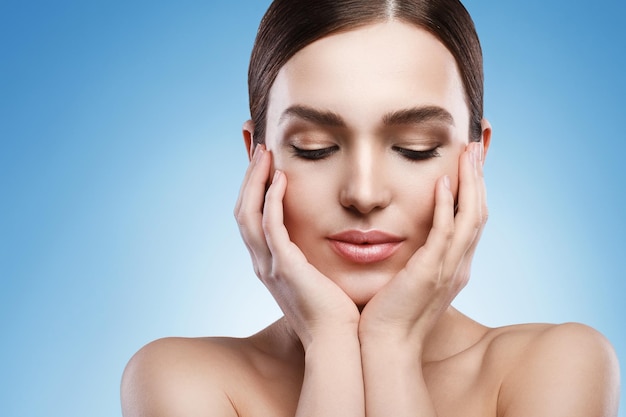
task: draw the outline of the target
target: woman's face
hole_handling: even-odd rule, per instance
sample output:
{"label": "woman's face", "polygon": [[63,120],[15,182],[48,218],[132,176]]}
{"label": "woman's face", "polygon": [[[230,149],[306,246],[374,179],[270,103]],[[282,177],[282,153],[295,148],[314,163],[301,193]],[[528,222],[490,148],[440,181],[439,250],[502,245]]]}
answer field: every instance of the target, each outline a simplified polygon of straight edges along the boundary
{"label": "woman's face", "polygon": [[453,194],[457,193],[459,157],[468,143],[469,115],[463,88],[454,58],[444,45],[428,32],[415,26],[398,22],[384,22],[329,36],[307,46],[290,59],[280,71],[271,89],[267,117],[266,146],[272,152],[274,167],[285,172],[288,182],[284,205],[284,218],[291,240],[297,244],[310,263],[335,282],[359,305],[363,305],[404,266],[412,254],[424,243],[432,224],[435,183],[444,173],[450,176]]}

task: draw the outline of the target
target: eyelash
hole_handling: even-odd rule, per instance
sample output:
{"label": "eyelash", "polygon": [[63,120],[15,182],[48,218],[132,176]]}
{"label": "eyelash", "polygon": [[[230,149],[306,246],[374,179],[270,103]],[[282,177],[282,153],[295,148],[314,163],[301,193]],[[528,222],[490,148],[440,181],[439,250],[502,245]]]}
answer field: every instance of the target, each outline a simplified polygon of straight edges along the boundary
{"label": "eyelash", "polygon": [[412,161],[420,161],[429,159],[440,156],[440,153],[438,152],[439,146],[429,150],[420,151],[403,148],[395,146],[392,149],[397,152],[404,157]]}
{"label": "eyelash", "polygon": [[325,158],[336,152],[339,147],[335,146],[325,148],[308,150],[299,148],[294,145],[291,145],[293,153],[297,157],[308,160],[320,160]]}
{"label": "eyelash", "polygon": [[[322,160],[336,152],[339,148],[335,146],[325,148],[308,150],[299,148],[294,145],[291,145],[292,150],[294,155],[297,157],[308,160]],[[397,152],[402,156],[412,161],[421,161],[441,156],[438,151],[439,147],[436,147],[430,150],[420,151],[394,146],[392,149]]]}

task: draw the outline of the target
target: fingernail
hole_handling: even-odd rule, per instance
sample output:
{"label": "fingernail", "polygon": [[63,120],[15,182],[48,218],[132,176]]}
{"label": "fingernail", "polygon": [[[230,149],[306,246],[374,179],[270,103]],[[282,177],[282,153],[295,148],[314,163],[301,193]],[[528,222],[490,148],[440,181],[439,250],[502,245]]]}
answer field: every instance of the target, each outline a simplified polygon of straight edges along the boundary
{"label": "fingernail", "polygon": [[449,191],[451,187],[450,184],[450,179],[448,175],[445,175],[443,179],[444,185]]}
{"label": "fingernail", "polygon": [[484,158],[484,144],[482,140],[479,143],[479,161],[482,162],[483,162]]}
{"label": "fingernail", "polygon": [[281,172],[280,170],[276,170],[273,177],[272,183],[276,181],[277,181],[277,180],[280,176]]}
{"label": "fingernail", "polygon": [[475,168],[478,164],[480,160],[480,151],[479,147],[477,143],[474,143],[471,150],[471,153],[472,161]]}
{"label": "fingernail", "polygon": [[253,157],[254,161],[258,161],[264,150],[264,145],[260,144],[257,144],[255,148],[253,153]]}

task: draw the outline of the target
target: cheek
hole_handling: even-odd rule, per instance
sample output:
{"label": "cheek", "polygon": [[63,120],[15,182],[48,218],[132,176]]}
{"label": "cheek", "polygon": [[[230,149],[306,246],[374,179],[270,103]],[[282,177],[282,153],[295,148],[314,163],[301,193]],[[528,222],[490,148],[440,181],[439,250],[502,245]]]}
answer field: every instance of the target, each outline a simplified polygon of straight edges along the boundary
{"label": "cheek", "polygon": [[432,225],[432,220],[434,211],[435,197],[435,186],[438,176],[435,172],[427,175],[422,174],[418,180],[405,179],[406,185],[399,190],[402,192],[396,195],[396,204],[404,213],[403,217],[412,225],[411,229],[416,231],[420,241],[425,240],[426,236]]}
{"label": "cheek", "polygon": [[420,244],[425,240],[432,225],[435,206],[435,193],[437,181],[444,175],[448,175],[450,178],[452,193],[456,201],[458,186],[458,163],[457,155],[443,158],[433,165],[422,171],[419,175],[411,176],[405,174],[403,178],[398,178],[398,186],[395,197],[398,205],[404,212],[404,218],[409,219],[412,225],[414,230],[418,231],[417,236]]}
{"label": "cheek", "polygon": [[306,231],[312,231],[315,224],[315,220],[320,218],[324,213],[328,213],[330,209],[328,202],[330,195],[329,187],[323,185],[323,181],[315,181],[316,175],[291,174],[286,170],[287,184],[287,188],[283,202],[284,214],[284,223],[292,240],[297,244],[302,243],[303,239],[307,235]]}

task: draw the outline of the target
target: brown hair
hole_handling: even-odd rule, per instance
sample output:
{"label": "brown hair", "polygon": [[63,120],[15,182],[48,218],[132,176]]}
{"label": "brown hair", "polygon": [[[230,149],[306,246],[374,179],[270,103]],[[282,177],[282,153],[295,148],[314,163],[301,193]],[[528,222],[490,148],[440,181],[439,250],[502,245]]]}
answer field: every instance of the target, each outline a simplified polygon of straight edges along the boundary
{"label": "brown hair", "polygon": [[269,92],[278,72],[287,61],[300,50],[317,40],[330,34],[377,22],[393,19],[414,24],[427,30],[439,39],[453,55],[457,63],[464,87],[470,116],[469,140],[479,141],[482,133],[481,122],[483,115],[483,68],[481,47],[472,19],[463,5],[457,0],[275,0],[270,6],[260,24],[252,53],[248,74],[249,100],[251,117],[255,127],[254,142],[264,143]]}

